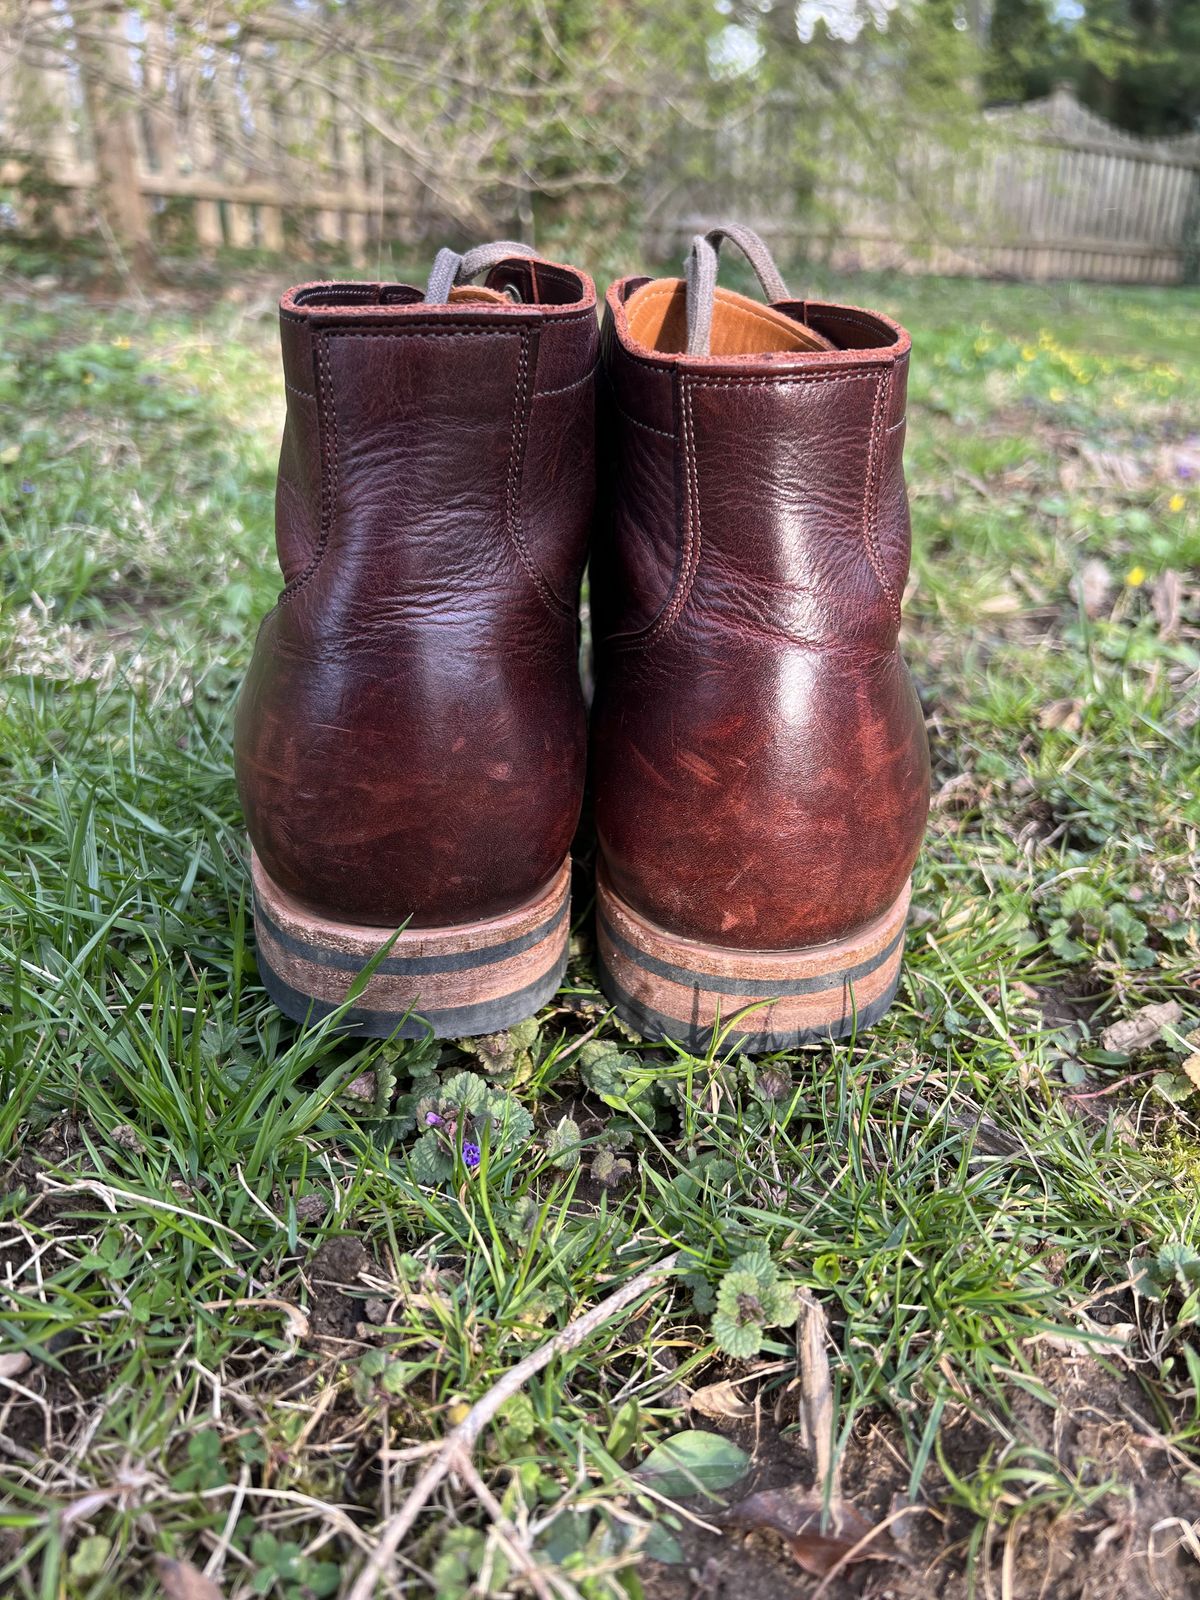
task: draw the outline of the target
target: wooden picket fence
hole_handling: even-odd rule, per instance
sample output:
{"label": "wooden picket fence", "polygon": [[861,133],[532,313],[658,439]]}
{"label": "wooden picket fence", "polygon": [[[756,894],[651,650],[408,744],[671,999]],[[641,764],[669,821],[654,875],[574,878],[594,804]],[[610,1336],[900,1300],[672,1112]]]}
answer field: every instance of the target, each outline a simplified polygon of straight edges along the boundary
{"label": "wooden picket fence", "polygon": [[[118,12],[109,23],[108,38],[61,54],[46,49],[0,65],[0,180],[12,184],[25,175],[23,210],[47,212],[60,234],[75,235],[109,225],[122,241],[143,239],[155,245],[193,245],[206,255],[224,247],[278,252],[288,246],[323,246],[361,265],[383,242],[409,240],[440,220],[430,196],[363,112],[366,88],[351,63],[323,63],[320,85],[308,81],[303,60],[268,42],[244,41],[237,50],[179,51],[155,7],[132,23]],[[59,12],[49,21],[66,29],[68,20]],[[103,105],[89,85],[104,86]]]}
{"label": "wooden picket fence", "polygon": [[803,207],[789,211],[778,151],[788,148],[788,106],[774,106],[732,135],[717,133],[702,165],[711,176],[695,186],[674,215],[657,220],[654,243],[660,253],[674,255],[689,236],[727,215],[738,216],[775,241],[823,254],[833,267],[929,271],[962,275],[1170,284],[1193,279],[1200,264],[1200,134],[1160,140],[1143,140],[1115,128],[1079,104],[1067,89],[1042,100],[984,114],[978,137],[968,149],[949,150],[917,132],[886,175],[854,164],[835,149],[818,150],[810,165],[816,174]]}
{"label": "wooden picket fence", "polygon": [[[292,249],[323,245],[357,263],[368,263],[384,244],[411,245],[445,229],[447,219],[369,110],[369,87],[351,63],[326,63],[316,86],[282,48],[251,40],[233,49],[179,54],[154,7],[141,17],[113,12],[109,33],[65,53],[42,47],[0,64],[0,183],[9,184],[17,222],[29,224],[35,211],[66,235],[98,229],[151,247]],[[833,265],[1167,284],[1194,277],[1200,252],[1200,134],[1167,140],[1141,140],[1109,126],[1061,90],[1043,102],[986,114],[968,157],[916,135],[885,183],[831,151],[802,205],[787,206],[779,161],[778,119],[796,115],[788,106],[770,105],[735,129],[716,131],[702,164],[704,180],[667,185],[672,202],[647,224],[649,250],[672,255],[699,226],[736,215],[789,245],[821,249]],[[43,0],[46,29],[67,25],[62,8]],[[88,87],[103,81],[103,100]]]}

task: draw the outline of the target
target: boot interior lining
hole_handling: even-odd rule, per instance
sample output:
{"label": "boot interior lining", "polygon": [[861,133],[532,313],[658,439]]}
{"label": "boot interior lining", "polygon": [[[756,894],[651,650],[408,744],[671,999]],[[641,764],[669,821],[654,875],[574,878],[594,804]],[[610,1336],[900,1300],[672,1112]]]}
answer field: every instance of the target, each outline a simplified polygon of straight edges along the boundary
{"label": "boot interior lining", "polygon": [[[779,352],[807,352],[828,351],[838,348],[832,341],[795,318],[740,293],[718,286],[715,292],[709,354],[715,358]],[[687,348],[686,282],[681,279],[654,279],[642,285],[627,299],[626,310],[630,335],[639,344],[658,353],[685,353]]]}

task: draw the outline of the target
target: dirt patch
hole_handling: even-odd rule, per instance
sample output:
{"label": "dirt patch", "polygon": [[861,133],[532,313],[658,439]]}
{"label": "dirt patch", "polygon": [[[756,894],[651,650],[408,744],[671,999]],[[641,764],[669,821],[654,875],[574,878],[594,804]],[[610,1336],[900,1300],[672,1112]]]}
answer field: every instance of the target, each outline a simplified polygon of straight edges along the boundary
{"label": "dirt patch", "polygon": [[318,1340],[357,1340],[357,1328],[364,1315],[365,1285],[358,1294],[353,1292],[362,1274],[375,1270],[375,1263],[359,1239],[353,1236],[341,1236],[326,1240],[314,1253],[306,1269],[306,1276],[310,1287],[309,1324],[313,1337]]}
{"label": "dirt patch", "polygon": [[[972,1593],[1018,1600],[1181,1600],[1200,1593],[1200,1564],[1194,1556],[1195,1489],[1189,1461],[1159,1436],[1147,1419],[1150,1404],[1135,1378],[1117,1373],[1088,1353],[1045,1351],[1036,1357],[1035,1382],[1053,1398],[1052,1405],[1022,1388],[1012,1389],[1003,1466],[1014,1471],[1006,1520],[986,1528],[976,1559],[974,1591],[966,1574],[968,1546],[978,1523],[955,1499],[946,1477],[932,1461],[924,1476],[921,1507],[890,1525],[904,1561],[863,1563],[834,1578],[822,1593],[829,1600],[968,1600]],[[780,1539],[771,1533],[717,1533],[686,1522],[677,1533],[687,1564],[671,1567],[648,1561],[641,1570],[646,1600],[807,1600],[822,1581],[801,1571]],[[843,1464],[843,1495],[870,1519],[879,1522],[902,1507],[910,1473],[898,1428],[890,1417],[880,1413],[862,1417],[848,1445]],[[723,1429],[753,1454],[753,1472],[737,1486],[736,1495],[811,1481],[806,1450],[765,1411],[758,1421]],[[947,1465],[959,1480],[969,1480],[985,1466],[1000,1467],[998,1433],[962,1408],[944,1419],[940,1445]],[[1045,1496],[1036,1474],[1057,1463],[1075,1491]],[[715,1522],[712,1508],[695,1504],[696,1515]]]}

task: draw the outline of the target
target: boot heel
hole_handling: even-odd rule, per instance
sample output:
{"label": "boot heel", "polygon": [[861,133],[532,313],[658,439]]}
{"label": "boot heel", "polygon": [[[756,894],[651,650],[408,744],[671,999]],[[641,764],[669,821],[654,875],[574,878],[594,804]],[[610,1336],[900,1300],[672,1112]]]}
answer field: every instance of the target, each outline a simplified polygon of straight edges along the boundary
{"label": "boot heel", "polygon": [[[768,1052],[860,1032],[876,1023],[890,1007],[899,979],[910,884],[882,917],[844,939],[800,950],[757,951],[720,947],[671,934],[634,911],[611,889],[601,864],[597,884],[597,925],[601,986],[621,1017],[648,1038],[672,1038],[696,1051],[706,1049],[719,1018],[724,1042],[752,1052]],[[743,1029],[736,1026],[737,1015],[750,1005]]]}
{"label": "boot heel", "polygon": [[[434,1037],[458,1037],[495,1032],[529,1017],[555,993],[566,967],[569,925],[570,858],[566,859],[546,892],[525,906],[495,919],[441,928],[415,928],[402,931],[339,1026],[367,1036]],[[341,1005],[354,979],[395,930],[323,919],[305,908],[271,881],[253,851],[251,860],[258,967],[268,993],[281,1011],[297,1021],[320,1020]]]}

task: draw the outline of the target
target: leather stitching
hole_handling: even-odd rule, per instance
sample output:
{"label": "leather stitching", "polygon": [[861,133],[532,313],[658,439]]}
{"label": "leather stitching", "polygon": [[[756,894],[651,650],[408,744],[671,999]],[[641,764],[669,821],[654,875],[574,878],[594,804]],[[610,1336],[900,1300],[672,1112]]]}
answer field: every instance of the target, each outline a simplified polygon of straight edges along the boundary
{"label": "leather stitching", "polygon": [[[306,566],[281,592],[275,605],[284,605],[315,576],[329,544],[338,493],[338,420],[333,401],[333,375],[330,364],[330,339],[432,339],[509,338],[515,333],[521,344],[517,362],[517,395],[515,399],[506,501],[507,523],[521,563],[544,605],[556,616],[570,614],[571,608],[554,594],[531,557],[520,523],[520,480],[525,453],[525,400],[528,383],[528,340],[524,326],[501,328],[462,324],[451,328],[330,328],[315,330],[317,349],[317,394],[309,395],[285,381],[285,388],[317,404],[317,418],[322,454],[322,514],[317,542]],[[328,429],[322,428],[322,409],[328,417]],[[595,372],[595,367],[578,382],[586,382]],[[547,390],[547,394],[561,394],[566,390]]]}
{"label": "leather stitching", "polygon": [[544,605],[557,617],[569,614],[570,608],[555,595],[534,560],[524,538],[520,510],[520,488],[524,462],[527,425],[526,396],[528,384],[528,338],[522,333],[520,340],[516,391],[511,429],[512,439],[507,490],[507,519],[508,529],[522,565]]}
{"label": "leather stitching", "polygon": [[684,536],[682,548],[667,599],[655,618],[635,634],[611,636],[607,642],[614,648],[633,651],[647,649],[671,630],[690,597],[698,568],[702,544],[697,457],[695,447],[694,424],[690,384],[680,383],[681,436],[684,458]]}
{"label": "leather stitching", "polygon": [[600,364],[598,359],[585,375],[572,383],[553,389],[535,391],[531,398],[536,400],[566,393],[585,384],[595,376]]}
{"label": "leather stitching", "polygon": [[[673,625],[688,600],[698,568],[702,538],[700,518],[698,469],[695,448],[692,390],[702,387],[769,387],[873,381],[877,384],[872,413],[862,519],[863,538],[869,562],[888,600],[889,610],[898,627],[901,619],[900,600],[884,566],[878,544],[875,524],[882,467],[881,438],[891,430],[882,427],[894,366],[880,374],[874,371],[766,377],[725,376],[708,378],[690,375],[681,384],[682,440],[684,453],[686,494],[688,503],[684,550],[670,598],[653,621],[635,633],[610,635],[605,642],[613,649],[636,650],[648,647]],[[675,436],[638,421],[616,406],[617,412],[629,422],[672,440]]]}
{"label": "leather stitching", "polygon": [[880,379],[875,398],[869,444],[863,514],[863,535],[869,561],[887,598],[892,617],[898,628],[901,621],[900,599],[886,571],[877,540],[876,523],[880,482],[882,474],[882,457],[881,442],[884,431],[883,424],[890,388],[890,373]]}
{"label": "leather stitching", "polygon": [[881,328],[886,329],[886,325],[873,318],[840,312],[829,312],[814,306],[814,313],[823,321],[840,322],[861,327],[869,331],[878,333]]}
{"label": "leather stitching", "polygon": [[690,596],[699,563],[702,544],[698,467],[695,445],[692,392],[689,385],[683,384],[681,394],[683,405],[683,429],[685,445],[685,467],[687,471],[689,486],[687,513],[687,540],[684,556],[684,566],[663,632],[673,625]]}
{"label": "leather stitching", "polygon": [[523,330],[518,326],[507,328],[457,326],[447,330],[391,328],[382,328],[361,330],[346,328],[319,330],[327,337],[363,339],[372,338],[459,338],[475,336],[519,336]]}
{"label": "leather stitching", "polygon": [[[420,315],[429,313],[423,302],[409,302],[394,306],[374,304],[321,307],[304,315],[280,308],[280,316],[300,327],[307,327],[315,331],[350,336],[421,336],[424,329],[403,326],[400,319],[389,320],[386,326],[359,333],[349,327],[322,328],[318,318],[327,311],[332,317],[342,313],[346,319],[365,320],[368,314],[376,313],[386,318],[390,310],[408,312],[403,322],[414,322]],[[455,320],[448,316],[436,316],[437,323],[447,325],[445,331],[428,329],[425,336],[446,336],[457,330],[470,334],[489,334],[512,333],[542,322],[554,327],[579,322],[595,322],[595,306],[589,306],[582,311],[559,315],[556,307],[530,304],[503,309],[496,321],[502,320],[507,326],[484,325],[477,321]]]}
{"label": "leather stitching", "polygon": [[[837,370],[805,374],[788,371],[777,376],[743,376],[731,374],[706,379],[696,376],[690,380],[697,383],[765,384],[833,382],[875,377],[881,366],[894,366],[902,358],[890,353],[885,349],[876,360],[869,361],[863,370],[843,371],[841,368],[855,364],[839,362]],[[690,373],[694,370],[682,366],[683,361],[705,359],[734,361],[735,357],[696,358],[682,356],[675,362],[654,361],[627,347],[619,332],[616,336],[619,351],[623,357],[636,363],[639,368],[673,374],[681,370]],[[859,356],[870,356],[871,351],[808,351],[774,352],[781,355],[795,357],[810,355],[816,358],[831,359],[849,353]]]}
{"label": "leather stitching", "polygon": [[613,400],[614,408],[622,419],[634,426],[666,439],[674,443],[676,439],[676,432],[665,430],[646,423],[628,413]]}
{"label": "leather stitching", "polygon": [[[520,341],[517,388],[512,427],[512,444],[506,502],[508,528],[521,561],[544,604],[557,616],[570,614],[571,608],[554,594],[530,556],[520,524],[519,493],[525,441],[525,397],[528,361],[526,328],[520,326],[498,327],[462,325],[445,329],[391,327],[365,330],[342,328],[316,330],[316,357],[317,395],[305,397],[317,401],[322,460],[321,515],[319,538],[307,566],[279,595],[277,606],[291,600],[316,574],[329,542],[336,505],[339,448],[328,343],[331,338],[417,338],[510,337],[515,333]],[[322,408],[329,420],[328,439],[320,425]]]}
{"label": "leather stitching", "polygon": [[316,401],[317,395],[301,389],[290,383],[285,378],[284,383],[285,389],[301,398],[311,401]]}
{"label": "leather stitching", "polygon": [[771,387],[804,385],[820,383],[840,383],[878,380],[878,374],[874,371],[846,373],[817,373],[810,376],[788,374],[777,377],[743,377],[731,375],[707,378],[696,377],[691,380],[694,386],[712,387],[751,386]]}
{"label": "leather stitching", "polygon": [[298,306],[326,303],[332,310],[342,303],[356,299],[361,300],[371,300],[378,294],[378,286],[350,287],[340,287],[332,282],[305,290],[295,298],[294,304]]}
{"label": "leather stitching", "polygon": [[[308,584],[321,564],[329,541],[335,507],[338,464],[337,433],[327,336],[316,340],[316,359],[317,399],[319,447],[322,458],[321,489],[321,513],[318,539],[309,561],[303,570],[281,593],[276,604],[277,608],[288,602]],[[322,426],[322,408],[326,413],[329,425],[328,430]]]}

